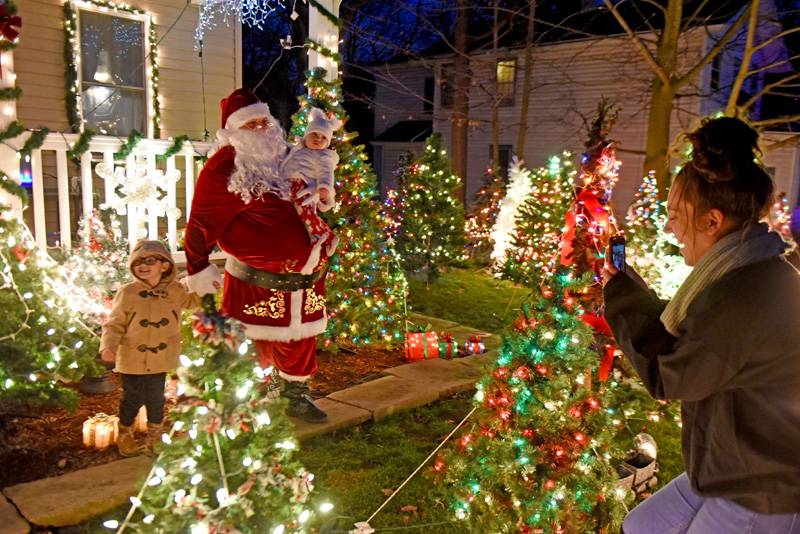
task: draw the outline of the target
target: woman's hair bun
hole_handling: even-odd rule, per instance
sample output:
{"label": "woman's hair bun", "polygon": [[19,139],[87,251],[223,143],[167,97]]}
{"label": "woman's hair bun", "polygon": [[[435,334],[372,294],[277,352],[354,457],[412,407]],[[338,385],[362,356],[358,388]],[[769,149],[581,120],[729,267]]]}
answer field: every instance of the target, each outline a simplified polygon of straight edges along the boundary
{"label": "woman's hair bun", "polygon": [[732,180],[739,174],[743,167],[748,167],[753,164],[754,158],[759,154],[758,141],[759,134],[742,120],[730,117],[722,117],[714,119],[704,119],[701,127],[691,133],[687,134],[687,138],[692,145],[692,164],[708,182],[722,182]]}

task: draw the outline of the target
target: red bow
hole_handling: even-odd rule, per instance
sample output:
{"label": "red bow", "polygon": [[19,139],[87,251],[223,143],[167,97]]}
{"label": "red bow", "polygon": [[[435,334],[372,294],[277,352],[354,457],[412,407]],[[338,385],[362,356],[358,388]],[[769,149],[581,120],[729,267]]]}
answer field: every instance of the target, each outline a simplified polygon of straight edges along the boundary
{"label": "red bow", "polygon": [[14,15],[10,13],[7,5],[2,5],[0,8],[0,35],[4,38],[12,42],[16,40],[19,35],[21,29],[22,23],[21,17]]}

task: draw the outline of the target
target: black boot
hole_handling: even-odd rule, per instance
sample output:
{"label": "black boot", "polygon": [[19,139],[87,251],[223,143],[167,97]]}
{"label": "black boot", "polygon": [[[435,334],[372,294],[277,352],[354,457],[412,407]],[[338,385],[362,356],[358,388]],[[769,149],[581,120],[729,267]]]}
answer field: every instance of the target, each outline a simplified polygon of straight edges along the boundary
{"label": "black boot", "polygon": [[306,382],[292,381],[286,381],[282,395],[289,403],[286,412],[287,415],[312,423],[321,423],[327,421],[327,414],[318,407],[317,407],[309,393],[309,389]]}

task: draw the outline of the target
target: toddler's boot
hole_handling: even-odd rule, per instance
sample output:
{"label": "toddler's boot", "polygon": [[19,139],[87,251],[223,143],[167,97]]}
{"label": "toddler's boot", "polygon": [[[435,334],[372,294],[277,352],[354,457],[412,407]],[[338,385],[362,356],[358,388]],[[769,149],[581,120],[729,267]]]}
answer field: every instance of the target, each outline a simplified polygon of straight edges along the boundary
{"label": "toddler's boot", "polygon": [[144,447],[146,454],[154,454],[156,444],[161,441],[161,436],[163,432],[163,424],[161,423],[156,424],[148,422],[148,429]]}
{"label": "toddler's boot", "polygon": [[132,457],[140,454],[140,448],[135,439],[133,426],[126,426],[119,424],[119,432],[117,444],[119,453],[124,457]]}

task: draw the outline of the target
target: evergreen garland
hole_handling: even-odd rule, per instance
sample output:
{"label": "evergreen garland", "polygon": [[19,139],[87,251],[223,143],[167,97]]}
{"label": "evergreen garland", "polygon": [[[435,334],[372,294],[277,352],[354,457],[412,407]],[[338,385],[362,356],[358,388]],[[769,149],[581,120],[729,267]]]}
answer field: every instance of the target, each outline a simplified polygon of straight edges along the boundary
{"label": "evergreen garland", "polygon": [[72,159],[79,159],[82,155],[84,153],[89,150],[91,139],[97,134],[94,130],[87,128],[80,134],[78,139],[67,152],[67,156]]}
{"label": "evergreen garland", "polygon": [[340,30],[342,26],[341,19],[334,14],[319,2],[316,0],[309,0],[309,4],[314,7],[317,11],[327,18],[328,20]]}
{"label": "evergreen garland", "polygon": [[157,161],[161,162],[165,161],[171,157],[178,153],[182,150],[183,146],[189,139],[189,135],[181,135],[174,138],[171,146],[166,150],[164,154],[160,154],[156,156]]}
{"label": "evergreen garland", "polygon": [[13,100],[17,100],[21,97],[22,93],[21,89],[18,87],[11,87],[7,88],[0,89],[0,100],[4,101]]}
{"label": "evergreen garland", "polygon": [[341,57],[339,53],[330,49],[322,44],[317,42],[312,39],[308,38],[306,41],[305,46],[309,49],[317,52],[324,56],[329,58],[337,64],[341,64]]}
{"label": "evergreen garland", "polygon": [[45,139],[49,132],[49,128],[41,128],[35,131],[31,131],[30,135],[20,150],[21,153],[25,154],[37,149],[41,147],[44,143]]}
{"label": "evergreen garland", "polygon": [[123,160],[127,158],[133,151],[143,138],[143,134],[133,129],[129,135],[126,141],[121,148],[120,151],[114,154],[114,158],[117,160]]}
{"label": "evergreen garland", "polygon": [[14,121],[7,126],[6,129],[0,132],[0,142],[4,141],[8,139],[14,138],[22,134],[25,130],[24,125],[18,121]]}

